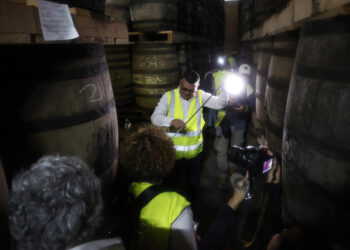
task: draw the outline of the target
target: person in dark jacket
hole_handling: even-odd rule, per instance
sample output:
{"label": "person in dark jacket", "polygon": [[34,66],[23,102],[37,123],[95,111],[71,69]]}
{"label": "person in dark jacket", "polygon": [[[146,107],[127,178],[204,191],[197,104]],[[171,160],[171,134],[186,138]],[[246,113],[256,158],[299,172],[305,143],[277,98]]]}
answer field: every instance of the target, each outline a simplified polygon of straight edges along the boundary
{"label": "person in dark jacket", "polygon": [[[238,73],[242,81],[243,87],[240,95],[234,97],[230,96],[229,102],[225,109],[218,111],[218,116],[216,122],[216,130],[215,149],[217,152],[217,164],[220,180],[219,178],[218,188],[223,188],[227,186],[227,182],[230,171],[228,170],[237,171],[238,166],[228,160],[227,155],[228,149],[233,146],[242,146],[244,142],[244,137],[248,119],[254,103],[254,92],[250,83],[250,76],[251,70],[250,66],[246,64],[242,64],[239,68]],[[226,74],[222,76],[218,75],[216,82],[216,87],[224,87],[225,81],[231,73],[226,71]],[[237,82],[232,82],[231,85],[237,85]]]}

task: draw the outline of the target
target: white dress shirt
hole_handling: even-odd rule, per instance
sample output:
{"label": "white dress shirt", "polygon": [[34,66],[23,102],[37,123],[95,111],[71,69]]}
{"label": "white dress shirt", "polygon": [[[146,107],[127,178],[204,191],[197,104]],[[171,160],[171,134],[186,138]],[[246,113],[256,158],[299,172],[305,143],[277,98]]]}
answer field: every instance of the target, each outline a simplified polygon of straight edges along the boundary
{"label": "white dress shirt", "polygon": [[[151,117],[151,120],[154,125],[162,127],[170,127],[171,121],[175,118],[167,117],[169,107],[168,100],[168,96],[165,92],[160,99]],[[207,93],[201,90],[197,90],[202,92],[203,105],[205,103],[204,107],[208,107],[209,108],[219,110],[217,109],[222,109],[227,105],[228,99],[228,95],[222,90],[219,96],[213,96],[209,93]],[[190,107],[191,102],[194,97],[188,100],[183,99],[180,94],[180,99],[185,119],[184,122],[187,122],[188,117],[188,111]]]}

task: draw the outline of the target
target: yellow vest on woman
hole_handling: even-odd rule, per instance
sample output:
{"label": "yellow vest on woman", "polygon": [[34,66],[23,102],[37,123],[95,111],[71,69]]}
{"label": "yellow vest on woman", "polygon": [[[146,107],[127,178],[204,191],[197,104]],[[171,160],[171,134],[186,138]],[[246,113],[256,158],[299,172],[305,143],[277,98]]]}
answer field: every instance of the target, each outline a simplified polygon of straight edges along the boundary
{"label": "yellow vest on woman", "polygon": [[[146,205],[140,210],[139,225],[137,235],[137,241],[138,249],[144,249],[161,250],[168,249],[169,239],[172,224],[179,216],[186,207],[191,204],[182,196],[175,192],[162,192],[156,196]],[[153,184],[142,182],[133,182],[129,188],[129,190],[133,195],[136,198],[145,190]]]}

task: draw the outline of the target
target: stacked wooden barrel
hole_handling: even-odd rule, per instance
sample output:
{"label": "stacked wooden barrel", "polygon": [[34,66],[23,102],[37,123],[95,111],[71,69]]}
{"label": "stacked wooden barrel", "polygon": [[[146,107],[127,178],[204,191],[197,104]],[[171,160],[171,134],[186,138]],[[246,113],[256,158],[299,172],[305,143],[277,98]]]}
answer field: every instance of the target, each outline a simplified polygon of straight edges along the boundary
{"label": "stacked wooden barrel", "polygon": [[311,226],[321,231],[326,235],[328,240],[336,242],[346,242],[349,247],[348,232],[347,228],[350,222],[349,206],[350,202],[349,194],[350,188],[350,135],[349,131],[350,119],[349,113],[350,105],[350,58],[346,52],[350,50],[350,40],[349,17],[340,17],[309,22],[303,25],[296,56],[294,69],[288,97],[284,126],[282,155],[283,159],[283,219],[287,224],[297,223],[301,225]]}
{"label": "stacked wooden barrel", "polygon": [[132,69],[132,80],[136,97],[136,101],[139,106],[148,109],[154,108],[162,95],[167,91],[178,86],[178,65],[175,45],[170,44],[149,42],[144,42],[135,44],[133,50]]}
{"label": "stacked wooden barrel", "polygon": [[154,0],[150,1],[138,0],[131,0],[130,5],[130,13],[133,27],[134,31],[141,31],[145,32],[149,31],[170,30],[176,30],[177,26],[178,10],[178,5],[177,0]]}
{"label": "stacked wooden barrel", "polygon": [[17,164],[21,167],[27,167],[43,155],[50,154],[74,155],[79,157],[100,175],[115,165],[117,161],[118,141],[118,127],[116,109],[108,67],[103,46],[92,44],[70,45],[56,44],[54,45],[4,45],[0,47],[2,57],[7,62],[4,68],[7,77],[11,77],[11,84],[5,88],[1,86],[1,111],[3,115],[6,133],[2,132],[2,144],[6,145],[6,157],[12,157],[13,170]]}
{"label": "stacked wooden barrel", "polygon": [[208,44],[202,43],[204,44],[198,43],[200,44],[196,44],[195,47],[192,47],[193,53],[193,67],[200,75],[204,75],[209,68],[209,64],[211,59],[211,51],[210,44]]}
{"label": "stacked wooden barrel", "polygon": [[135,102],[135,97],[131,80],[131,66],[130,47],[127,45],[108,45],[110,46],[105,46],[106,56],[109,67],[109,69],[112,85],[117,107],[125,106],[131,104]]}
{"label": "stacked wooden barrel", "polygon": [[181,76],[186,72],[188,68],[187,61],[186,44],[179,44],[177,47],[177,55],[179,70],[179,76]]}
{"label": "stacked wooden barrel", "polygon": [[113,20],[114,19],[119,20],[126,22],[128,24],[130,24],[130,13],[129,8],[130,0],[106,0],[105,5],[105,15],[111,16]]}

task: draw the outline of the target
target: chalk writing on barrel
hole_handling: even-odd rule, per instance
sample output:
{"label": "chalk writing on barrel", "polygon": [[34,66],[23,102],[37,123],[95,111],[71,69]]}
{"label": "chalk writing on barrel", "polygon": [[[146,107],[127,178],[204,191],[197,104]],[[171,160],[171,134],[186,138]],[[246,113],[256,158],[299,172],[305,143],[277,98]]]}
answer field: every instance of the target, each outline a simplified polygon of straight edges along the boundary
{"label": "chalk writing on barrel", "polygon": [[86,85],[81,89],[80,88],[79,94],[80,94],[85,91],[85,90],[90,89],[89,92],[91,93],[90,98],[90,102],[97,102],[102,100],[103,98],[99,85],[96,88],[96,85],[92,83],[90,83]]}

